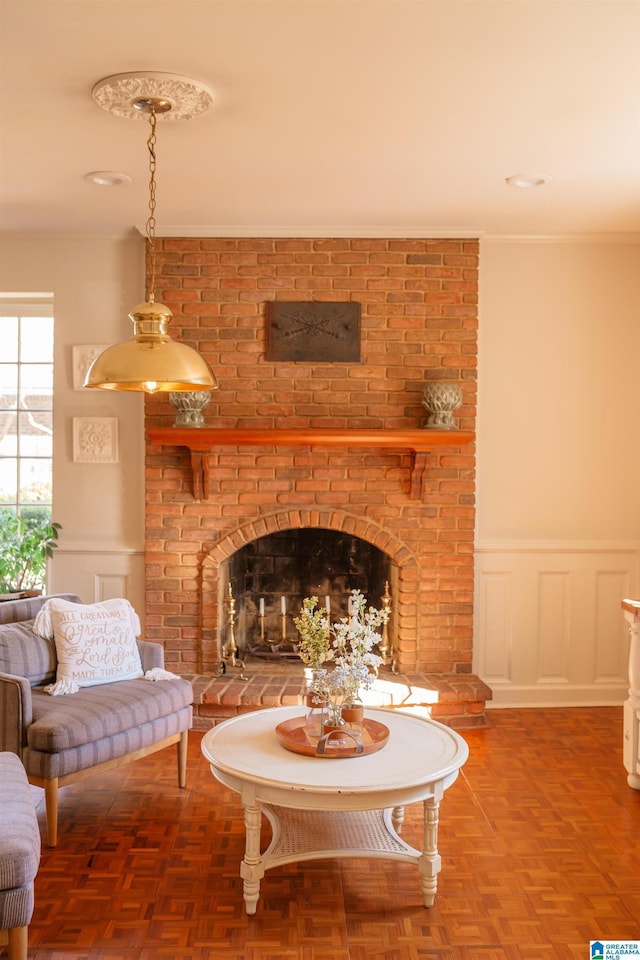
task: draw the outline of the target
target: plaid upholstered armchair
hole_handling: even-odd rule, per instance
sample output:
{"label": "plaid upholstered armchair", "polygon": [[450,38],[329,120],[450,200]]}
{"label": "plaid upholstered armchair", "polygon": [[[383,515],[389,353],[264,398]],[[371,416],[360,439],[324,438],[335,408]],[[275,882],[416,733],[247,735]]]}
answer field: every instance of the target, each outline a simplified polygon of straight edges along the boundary
{"label": "plaid upholstered armchair", "polygon": [[[136,663],[120,677],[112,666],[105,683],[85,665],[92,662],[104,664],[106,654],[97,655],[96,623],[101,617],[109,620],[109,629],[117,639],[106,647],[118,649],[119,637],[112,632],[122,610],[112,611],[107,600],[104,605],[75,606],[81,600],[70,594],[55,597],[56,603],[42,609],[48,596],[0,602],[0,751],[10,751],[20,756],[31,784],[45,788],[48,845],[57,844],[58,788],[177,743],[179,786],[185,787],[187,736],[192,723],[193,692],[189,681],[163,672],[163,648],[158,644],[132,639]],[[53,636],[40,636],[33,632],[39,616],[54,605],[61,623],[72,621],[70,630],[56,628]],[[69,646],[74,649],[79,637],[88,638],[90,647],[83,655],[83,668],[75,674],[61,671]],[[86,622],[77,628],[78,618],[84,616]],[[81,677],[79,685],[72,677]]]}
{"label": "plaid upholstered armchair", "polygon": [[9,960],[28,960],[28,927],[34,911],[34,882],[39,865],[41,845],[40,833],[35,809],[25,771],[18,758],[10,752],[0,752],[0,887],[0,942],[8,942]]}

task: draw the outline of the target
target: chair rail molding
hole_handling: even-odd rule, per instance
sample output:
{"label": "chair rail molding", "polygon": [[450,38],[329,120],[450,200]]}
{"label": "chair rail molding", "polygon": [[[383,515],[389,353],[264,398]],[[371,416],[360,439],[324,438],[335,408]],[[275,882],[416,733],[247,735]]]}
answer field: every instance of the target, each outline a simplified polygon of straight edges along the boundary
{"label": "chair rail molding", "polygon": [[607,540],[528,540],[524,539],[512,540],[488,539],[477,539],[474,548],[476,554],[487,553],[581,553],[616,552],[640,554],[640,540],[617,539]]}
{"label": "chair rail molding", "polygon": [[144,556],[144,545],[136,546],[117,544],[110,542],[97,542],[93,540],[91,542],[75,541],[65,541],[57,544],[55,556],[80,554],[83,555],[135,555]]}

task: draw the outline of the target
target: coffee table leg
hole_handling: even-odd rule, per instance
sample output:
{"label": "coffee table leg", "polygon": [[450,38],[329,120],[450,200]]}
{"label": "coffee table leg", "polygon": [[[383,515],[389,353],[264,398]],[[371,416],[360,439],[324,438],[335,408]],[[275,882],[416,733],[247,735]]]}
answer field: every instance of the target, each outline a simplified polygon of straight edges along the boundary
{"label": "coffee table leg", "polygon": [[243,890],[247,915],[255,914],[260,891],[260,883],[265,871],[260,851],[260,835],[262,815],[260,806],[244,806],[244,813],[245,833],[246,837],[245,846],[245,855],[240,867],[240,874],[244,881]]}
{"label": "coffee table leg", "polygon": [[404,806],[397,806],[392,809],[392,813],[391,815],[393,827],[398,834],[400,834],[404,823],[405,815],[405,810]]}
{"label": "coffee table leg", "polygon": [[422,878],[421,883],[423,895],[423,900],[425,907],[431,907],[434,903],[437,887],[437,875],[441,868],[441,859],[438,853],[437,844],[438,832],[439,802],[432,797],[424,801],[424,832],[423,853],[418,862],[419,870]]}

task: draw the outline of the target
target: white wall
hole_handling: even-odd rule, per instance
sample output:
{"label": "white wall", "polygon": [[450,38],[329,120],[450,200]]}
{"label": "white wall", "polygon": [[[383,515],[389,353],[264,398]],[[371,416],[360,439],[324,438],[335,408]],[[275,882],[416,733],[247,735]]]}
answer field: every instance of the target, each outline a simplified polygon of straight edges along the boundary
{"label": "white wall", "polygon": [[481,243],[478,432],[477,568],[475,669],[493,689],[495,704],[582,703],[620,703],[626,695],[628,637],[620,607],[622,597],[640,594],[640,245],[631,243],[494,241]]}
{"label": "white wall", "polygon": [[[143,402],[140,395],[97,390],[73,390],[72,345],[111,343],[131,337],[132,327],[127,312],[144,298],[144,242],[138,235],[125,239],[71,238],[0,234],[0,293],[52,293],[54,298],[55,338],[53,518],[62,524],[60,543],[49,569],[48,590],[77,592],[85,602],[116,596],[127,596],[142,615],[144,610],[143,557],[144,535],[144,465]],[[116,417],[119,430],[119,460],[116,464],[73,463],[72,426],[74,417]]]}

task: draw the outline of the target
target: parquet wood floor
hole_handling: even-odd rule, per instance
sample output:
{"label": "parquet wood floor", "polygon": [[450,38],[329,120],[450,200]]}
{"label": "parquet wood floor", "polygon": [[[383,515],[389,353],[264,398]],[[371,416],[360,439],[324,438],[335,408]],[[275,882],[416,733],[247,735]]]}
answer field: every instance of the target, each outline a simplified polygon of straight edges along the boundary
{"label": "parquet wood floor", "polygon": [[[308,862],[266,872],[255,917],[246,917],[239,871],[245,833],[238,798],[215,781],[200,753],[200,733],[191,734],[187,790],[176,788],[174,751],[167,751],[61,790],[59,847],[44,850],[36,883],[36,907],[30,930],[30,960],[588,960],[590,939],[640,939],[640,792],[628,788],[621,758],[622,716],[621,708],[492,710],[488,727],[464,731],[471,755],[457,782],[447,791],[441,810],[440,846],[443,864],[435,906],[427,911],[421,904],[417,868],[407,864],[365,859]],[[406,808],[404,836],[419,847],[421,836],[421,804]],[[44,831],[44,806],[40,791],[33,789]]]}

